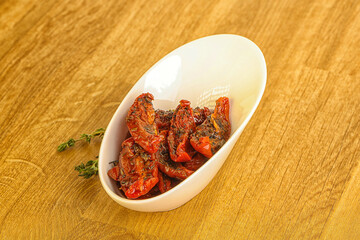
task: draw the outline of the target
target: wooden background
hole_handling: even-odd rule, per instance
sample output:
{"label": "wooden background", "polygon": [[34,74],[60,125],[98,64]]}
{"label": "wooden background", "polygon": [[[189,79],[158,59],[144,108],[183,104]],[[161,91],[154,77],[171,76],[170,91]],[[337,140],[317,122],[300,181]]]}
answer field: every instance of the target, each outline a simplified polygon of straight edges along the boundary
{"label": "wooden background", "polygon": [[[279,1],[255,0],[130,1],[108,0],[104,1],[42,0],[0,0],[0,239],[239,239],[360,239],[360,44],[360,2],[333,0],[285,0]],[[79,178],[73,168],[81,162],[93,159],[98,154],[100,140],[90,145],[84,144],[62,153],[56,153],[56,146],[62,141],[107,125],[117,107],[127,92],[146,70],[167,53],[187,42],[204,36],[220,33],[240,34],[252,40],[263,50],[268,68],[268,80],[264,96],[256,112],[221,170],[205,190],[185,205],[173,211],[161,213],[140,213],[123,208],[110,199],[102,188],[98,177],[87,180]]]}

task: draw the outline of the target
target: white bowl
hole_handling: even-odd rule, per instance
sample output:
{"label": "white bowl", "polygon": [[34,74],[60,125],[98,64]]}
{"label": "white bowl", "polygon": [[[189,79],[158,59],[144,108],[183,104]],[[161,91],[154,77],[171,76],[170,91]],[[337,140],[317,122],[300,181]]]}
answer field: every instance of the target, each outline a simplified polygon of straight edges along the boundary
{"label": "white bowl", "polygon": [[[224,34],[205,37],[186,44],[169,53],[146,72],[132,88],[119,106],[107,128],[101,146],[99,160],[99,174],[102,185],[110,197],[124,207],[138,211],[151,212],[172,210],[184,204],[202,191],[215,175],[222,165],[259,104],[266,85],[266,65],[264,57],[260,49],[251,41],[246,38],[237,35]],[[125,137],[128,130],[125,121],[128,110],[137,96],[147,91],[154,95],[154,108],[167,109],[175,109],[181,99],[189,100],[192,107],[199,106],[205,106],[213,108],[216,99],[222,96],[227,96],[230,100],[230,118],[232,126],[231,136],[224,146],[198,170],[171,190],[153,198],[141,200],[134,200],[126,199],[116,186],[115,182],[108,177],[107,172],[112,166],[108,163],[118,159],[121,144]]]}

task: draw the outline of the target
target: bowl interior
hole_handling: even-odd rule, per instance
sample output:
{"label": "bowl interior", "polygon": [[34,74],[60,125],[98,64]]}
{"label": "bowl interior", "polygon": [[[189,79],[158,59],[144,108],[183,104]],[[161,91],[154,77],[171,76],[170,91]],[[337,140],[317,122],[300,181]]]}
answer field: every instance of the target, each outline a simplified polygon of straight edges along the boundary
{"label": "bowl interior", "polygon": [[232,127],[232,135],[253,112],[259,102],[265,87],[266,75],[266,67],[263,55],[258,47],[248,39],[235,35],[215,35],[193,41],[175,50],[163,58],[145,73],[129,92],[120,105],[108,127],[102,145],[102,152],[106,152],[106,156],[100,156],[100,177],[102,181],[109,189],[117,194],[122,195],[113,181],[106,177],[108,171],[111,167],[108,163],[118,159],[121,143],[125,138],[128,130],[125,121],[127,111],[137,96],[144,92],[151,92],[154,96],[154,107],[166,110],[175,109],[181,99],[189,100],[192,107],[203,106],[214,108],[216,99],[222,96],[227,96],[230,100],[230,116]]}

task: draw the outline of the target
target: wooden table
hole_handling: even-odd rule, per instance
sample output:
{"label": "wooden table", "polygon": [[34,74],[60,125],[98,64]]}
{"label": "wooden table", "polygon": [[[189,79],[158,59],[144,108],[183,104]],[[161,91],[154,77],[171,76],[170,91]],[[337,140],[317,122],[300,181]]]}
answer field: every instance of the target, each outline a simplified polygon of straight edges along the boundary
{"label": "wooden table", "polygon": [[[137,1],[3,0],[0,5],[0,235],[2,239],[252,239],[360,239],[360,44],[360,2],[335,0],[305,1],[286,0],[278,1],[256,0]],[[107,125],[123,97],[145,71],[168,52],[192,40],[205,36],[220,33],[238,34],[253,40],[262,50],[267,61],[268,79],[265,93],[259,107],[222,168],[211,183],[197,196],[185,205],[173,211],[160,213],[142,213],[125,209],[111,200],[102,188],[98,177],[87,180],[77,177],[74,166],[92,159],[98,154],[100,139],[90,144],[79,144],[74,148],[61,153],[56,152],[56,146],[65,140]]]}

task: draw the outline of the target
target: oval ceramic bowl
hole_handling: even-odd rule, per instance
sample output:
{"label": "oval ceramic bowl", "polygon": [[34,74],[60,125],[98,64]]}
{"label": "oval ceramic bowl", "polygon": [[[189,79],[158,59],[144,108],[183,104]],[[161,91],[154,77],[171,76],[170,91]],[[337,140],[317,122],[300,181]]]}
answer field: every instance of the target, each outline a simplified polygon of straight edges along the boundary
{"label": "oval ceramic bowl", "polygon": [[[101,145],[99,163],[99,174],[102,185],[110,197],[124,207],[138,211],[151,212],[172,210],[184,204],[202,191],[215,175],[223,164],[228,155],[259,104],[266,85],[266,65],[264,57],[260,49],[251,41],[246,38],[236,35],[223,34],[205,37],[186,44],[169,53],[146,72],[132,88],[119,106],[107,128]],[[189,100],[192,106],[206,106],[214,109],[216,99],[222,96],[227,96],[230,100],[230,118],[232,126],[231,136],[224,146],[198,170],[174,188],[163,194],[149,199],[139,200],[126,199],[117,187],[115,182],[107,176],[107,171],[112,167],[109,163],[118,159],[121,144],[128,132],[125,120],[128,110],[137,96],[147,91],[154,95],[154,107],[162,109],[175,109],[181,99]]]}

